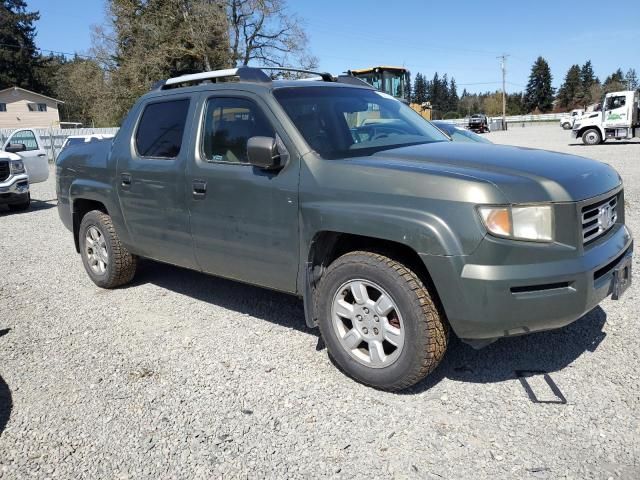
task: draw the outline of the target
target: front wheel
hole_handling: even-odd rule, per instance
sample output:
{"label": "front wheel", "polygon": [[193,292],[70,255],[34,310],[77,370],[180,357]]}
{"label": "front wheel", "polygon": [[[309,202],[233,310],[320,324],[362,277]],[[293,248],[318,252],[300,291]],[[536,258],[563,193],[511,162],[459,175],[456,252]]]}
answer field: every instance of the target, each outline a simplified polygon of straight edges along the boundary
{"label": "front wheel", "polygon": [[30,194],[29,192],[26,196],[26,200],[20,203],[12,204],[7,205],[9,206],[10,211],[17,212],[25,211],[29,209],[31,203]]}
{"label": "front wheel", "polygon": [[356,251],[344,255],[332,263],[321,280],[317,293],[317,302],[319,327],[330,356],[347,375],[364,384],[387,391],[397,391],[414,385],[435,369],[444,355],[448,341],[448,327],[434,303],[428,290],[416,274],[406,266],[384,255],[365,251]]}
{"label": "front wheel", "polygon": [[565,130],[568,130],[572,128],[571,124],[567,122],[566,122],[562,124],[562,128]]}
{"label": "front wheel", "polygon": [[602,140],[600,132],[596,129],[587,129],[582,135],[582,140],[585,145],[595,145],[600,144]]}
{"label": "front wheel", "polygon": [[79,242],[83,264],[88,275],[95,284],[103,288],[114,288],[130,282],[135,274],[138,260],[122,245],[111,220],[110,216],[98,210],[88,212],[83,218],[79,230]]}

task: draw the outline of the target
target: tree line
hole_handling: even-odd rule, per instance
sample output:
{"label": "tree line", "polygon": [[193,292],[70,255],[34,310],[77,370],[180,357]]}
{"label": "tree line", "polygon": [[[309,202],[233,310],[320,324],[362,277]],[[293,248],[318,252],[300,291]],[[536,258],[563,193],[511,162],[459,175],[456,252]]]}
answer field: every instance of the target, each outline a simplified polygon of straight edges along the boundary
{"label": "tree line", "polygon": [[[576,64],[569,69],[560,88],[556,91],[552,85],[553,78],[548,62],[542,57],[538,57],[532,66],[527,85],[524,91],[506,94],[506,115],[518,115],[532,113],[545,113],[555,111],[564,111],[579,107],[584,107],[600,101],[605,93],[623,90],[634,90],[640,88],[640,82],[634,68],[630,68],[624,73],[620,67],[602,82],[594,73],[592,63],[589,59],[581,66]],[[440,76],[437,71],[430,81],[421,73],[416,73],[410,95],[411,102],[421,104],[427,102],[431,104],[434,118],[457,118],[481,112],[491,116],[502,115],[502,91],[478,93],[469,93],[465,88],[459,97],[454,77],[449,80],[447,74]]]}
{"label": "tree line", "polygon": [[25,0],[0,0],[0,89],[17,86],[62,100],[61,113],[63,120],[80,122],[89,126],[117,126],[139,96],[147,92],[157,80],[196,72],[241,66],[254,62],[269,66],[314,68],[318,60],[309,53],[307,35],[301,26],[303,22],[289,8],[285,0],[106,0],[107,14],[105,24],[94,28],[92,34],[92,47],[88,55],[76,55],[71,58],[55,53],[44,55],[35,45],[35,24],[40,18],[38,12],[29,11]]}

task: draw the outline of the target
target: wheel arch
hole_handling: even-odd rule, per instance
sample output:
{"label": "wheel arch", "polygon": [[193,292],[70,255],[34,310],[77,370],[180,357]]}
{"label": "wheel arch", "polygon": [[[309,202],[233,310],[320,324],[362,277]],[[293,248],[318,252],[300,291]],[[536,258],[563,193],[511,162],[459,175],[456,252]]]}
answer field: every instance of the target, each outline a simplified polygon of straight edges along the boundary
{"label": "wheel arch", "polygon": [[407,266],[417,275],[433,295],[432,299],[445,318],[444,312],[437,289],[427,268],[417,251],[409,245],[392,240],[337,231],[319,231],[314,236],[309,245],[304,276],[304,295],[305,317],[308,328],[313,328],[317,326],[317,317],[313,300],[317,284],[324,274],[328,266],[335,260],[346,253],[359,250],[376,252],[389,257]]}
{"label": "wheel arch", "polygon": [[108,215],[109,211],[103,202],[97,200],[85,198],[77,198],[72,201],[72,210],[73,230],[74,242],[77,253],[80,253],[79,236],[79,229],[83,218],[89,211],[98,210]]}
{"label": "wheel arch", "polygon": [[602,128],[598,125],[588,125],[581,127],[578,131],[578,136],[581,138],[587,130],[589,130],[594,129],[599,131],[601,138],[604,138],[604,132]]}

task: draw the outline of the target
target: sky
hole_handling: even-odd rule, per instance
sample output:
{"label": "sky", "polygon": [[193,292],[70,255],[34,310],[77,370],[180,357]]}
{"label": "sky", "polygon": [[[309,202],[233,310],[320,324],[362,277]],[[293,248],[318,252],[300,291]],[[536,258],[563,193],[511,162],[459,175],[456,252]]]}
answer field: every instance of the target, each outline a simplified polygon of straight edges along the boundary
{"label": "sky", "polygon": [[[615,10],[606,11],[607,2],[588,0],[578,2],[538,0],[512,1],[486,0],[482,2],[463,0],[453,2],[420,0],[384,1],[372,0],[288,0],[290,9],[302,18],[304,27],[309,36],[311,53],[318,57],[320,70],[338,73],[351,69],[380,65],[406,66],[414,75],[420,72],[431,78],[436,71],[455,77],[461,92],[464,87],[473,93],[501,88],[500,54],[507,54],[507,90],[511,92],[524,90],[532,64],[541,55],[550,63],[554,86],[559,87],[570,65],[591,59],[595,72],[602,80],[619,67],[626,71],[630,66],[640,73],[640,11],[636,0],[617,0]],[[105,16],[104,0],[27,0],[29,10],[40,10],[36,41],[39,48],[56,51],[86,53],[91,44],[91,25],[103,23]]]}

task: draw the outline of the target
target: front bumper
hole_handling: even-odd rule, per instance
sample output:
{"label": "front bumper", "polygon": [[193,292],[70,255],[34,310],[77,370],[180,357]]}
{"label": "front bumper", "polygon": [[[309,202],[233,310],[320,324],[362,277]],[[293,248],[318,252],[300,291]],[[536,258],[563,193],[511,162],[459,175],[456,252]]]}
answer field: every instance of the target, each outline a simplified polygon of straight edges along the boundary
{"label": "front bumper", "polygon": [[633,238],[625,225],[619,224],[607,236],[606,240],[592,247],[576,258],[540,263],[509,265],[481,265],[473,263],[473,257],[444,257],[422,256],[430,272],[451,326],[460,338],[471,340],[488,340],[500,337],[518,335],[562,327],[575,321],[594,308],[613,292],[614,270],[633,253]]}
{"label": "front bumper", "polygon": [[0,183],[0,204],[4,205],[24,202],[29,193],[28,175],[24,174],[14,175],[9,177],[4,181]]}

